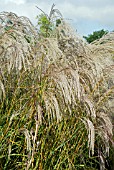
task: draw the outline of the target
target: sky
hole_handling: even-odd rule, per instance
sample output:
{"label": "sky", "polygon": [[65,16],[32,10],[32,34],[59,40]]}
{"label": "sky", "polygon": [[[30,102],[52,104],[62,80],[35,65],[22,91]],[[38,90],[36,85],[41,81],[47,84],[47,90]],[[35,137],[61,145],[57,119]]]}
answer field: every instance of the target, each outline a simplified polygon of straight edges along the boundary
{"label": "sky", "polygon": [[57,6],[54,7],[56,8],[61,12],[63,16],[73,27],[80,35],[87,35],[93,33],[93,31],[97,31],[102,29],[111,31],[114,30],[114,0],[0,0],[0,12],[6,11],[9,12],[13,12],[17,14],[19,16],[25,16],[29,18],[34,25],[36,25],[37,21],[36,16],[40,14],[42,12],[35,7],[37,6],[42,9],[45,13],[49,14],[50,9],[53,3]]}

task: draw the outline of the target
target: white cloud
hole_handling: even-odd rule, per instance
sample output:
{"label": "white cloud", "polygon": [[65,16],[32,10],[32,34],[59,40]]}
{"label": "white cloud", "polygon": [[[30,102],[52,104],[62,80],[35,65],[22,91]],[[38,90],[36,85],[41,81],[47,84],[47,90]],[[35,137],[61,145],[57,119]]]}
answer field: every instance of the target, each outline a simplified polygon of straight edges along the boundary
{"label": "white cloud", "polygon": [[[38,10],[35,6],[37,6],[47,13],[49,13],[51,6],[53,3],[53,1],[56,5],[55,8],[59,9],[61,13],[62,13],[64,18],[72,19],[72,22],[76,29],[78,26],[78,31],[82,33],[83,32],[84,34],[85,30],[85,26],[86,28],[86,33],[88,29],[88,33],[93,29],[106,29],[113,30],[114,28],[113,20],[114,12],[114,0],[62,0],[64,1],[56,0],[45,0],[47,1],[41,0],[0,0],[0,11],[11,11],[15,13],[20,16],[26,16],[35,24],[36,24],[36,20],[35,17],[42,12]],[[86,27],[85,25],[86,23]]]}
{"label": "white cloud", "polygon": [[[95,22],[96,22],[113,27],[114,27],[114,23],[113,19],[114,13],[114,1],[113,4],[104,4],[102,1],[102,5],[96,4],[96,6],[89,4],[89,0],[88,1],[88,3],[84,5],[84,4],[79,5],[78,3],[78,5],[68,2],[70,3],[64,3],[59,5],[60,12],[61,10],[63,14],[63,16],[66,16],[67,18],[75,20],[75,22],[79,20],[80,20],[80,22],[85,19],[85,21],[91,20]],[[95,0],[93,0],[91,3],[94,1],[93,5],[95,2]]]}
{"label": "white cloud", "polygon": [[6,3],[4,4],[13,3],[18,5],[23,4],[27,1],[25,0],[5,0],[4,2]]}

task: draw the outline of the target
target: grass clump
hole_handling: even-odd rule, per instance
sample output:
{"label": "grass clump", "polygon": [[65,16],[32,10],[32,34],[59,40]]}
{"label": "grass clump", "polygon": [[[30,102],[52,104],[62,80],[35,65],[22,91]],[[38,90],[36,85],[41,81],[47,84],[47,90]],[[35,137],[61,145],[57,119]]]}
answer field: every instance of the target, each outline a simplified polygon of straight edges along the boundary
{"label": "grass clump", "polygon": [[[109,150],[113,143],[112,135],[112,124],[109,115],[109,108],[105,107],[106,104],[109,97],[113,96],[113,89],[112,85],[108,91],[107,86],[108,77],[103,74],[97,77],[97,67],[92,59],[91,52],[88,47],[78,35],[76,35],[67,23],[62,18],[60,24],[46,37],[41,34],[39,36],[36,30],[27,18],[19,17],[11,13],[1,13],[0,16],[1,21],[0,38],[0,69],[0,113],[1,117],[0,121],[1,135],[0,150],[1,154],[0,159],[0,169],[41,169],[45,170],[50,169],[98,169],[113,168],[108,164]],[[13,22],[9,24],[13,25],[6,30],[7,22],[6,24],[5,19],[9,19]]]}

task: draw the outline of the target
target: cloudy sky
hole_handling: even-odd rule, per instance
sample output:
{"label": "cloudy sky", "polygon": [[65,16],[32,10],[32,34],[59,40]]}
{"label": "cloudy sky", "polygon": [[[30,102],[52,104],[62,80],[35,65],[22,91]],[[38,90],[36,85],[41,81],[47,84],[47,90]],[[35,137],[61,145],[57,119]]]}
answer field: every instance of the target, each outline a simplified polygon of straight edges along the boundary
{"label": "cloudy sky", "polygon": [[40,12],[35,6],[39,7],[48,14],[53,3],[55,4],[57,9],[59,9],[65,19],[69,19],[67,20],[73,25],[74,29],[76,29],[78,33],[82,35],[86,35],[90,34],[94,31],[96,31],[101,29],[110,30],[108,31],[114,30],[114,0],[0,0],[0,12],[5,11],[15,12],[17,15],[22,16],[26,16],[32,21],[35,26],[37,22],[36,17]]}

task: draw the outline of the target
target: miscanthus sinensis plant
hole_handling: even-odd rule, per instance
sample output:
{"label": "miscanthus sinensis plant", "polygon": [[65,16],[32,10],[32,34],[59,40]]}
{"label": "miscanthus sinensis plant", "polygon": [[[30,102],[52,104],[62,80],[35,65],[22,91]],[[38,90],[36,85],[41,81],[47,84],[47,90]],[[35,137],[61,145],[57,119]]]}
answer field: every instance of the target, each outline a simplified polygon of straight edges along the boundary
{"label": "miscanthus sinensis plant", "polygon": [[[92,57],[95,55],[99,54],[103,47],[99,45],[100,40],[94,44],[89,45],[84,42],[71,28],[60,15],[60,24],[52,28],[48,35],[44,28],[42,32],[38,33],[36,29],[31,23],[28,18],[20,17],[13,13],[2,12],[4,13],[0,13],[0,118],[0,131],[1,135],[0,150],[0,169],[37,169],[41,170],[54,169],[101,169],[112,168],[111,160],[109,160],[110,148],[113,144],[112,123],[109,116],[110,108],[107,104],[108,99],[112,97],[112,99],[114,90],[112,85],[108,89],[109,72],[104,74],[102,69],[99,75],[97,66]],[[111,49],[105,44],[105,50],[107,47],[107,56],[113,55],[114,47],[112,44]],[[58,12],[53,5],[51,12],[55,13]],[[46,18],[51,22],[51,17],[58,17],[51,13],[50,18]],[[113,39],[110,44],[114,43]],[[111,34],[112,39],[114,34]],[[110,38],[107,43],[111,40]]]}

